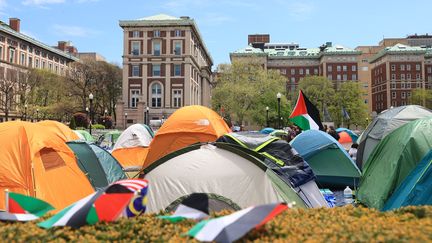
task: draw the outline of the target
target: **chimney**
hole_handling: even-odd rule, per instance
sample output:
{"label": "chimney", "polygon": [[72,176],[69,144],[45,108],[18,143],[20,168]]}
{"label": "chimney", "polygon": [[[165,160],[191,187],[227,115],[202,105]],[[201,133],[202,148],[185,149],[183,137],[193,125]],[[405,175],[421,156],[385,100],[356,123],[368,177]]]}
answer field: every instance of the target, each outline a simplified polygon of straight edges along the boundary
{"label": "chimney", "polygon": [[9,23],[10,29],[11,27],[14,31],[19,32],[20,32],[20,19],[18,18],[9,18]]}
{"label": "chimney", "polygon": [[65,41],[58,41],[58,47],[56,47],[60,50],[65,51],[66,50],[66,46],[67,42]]}

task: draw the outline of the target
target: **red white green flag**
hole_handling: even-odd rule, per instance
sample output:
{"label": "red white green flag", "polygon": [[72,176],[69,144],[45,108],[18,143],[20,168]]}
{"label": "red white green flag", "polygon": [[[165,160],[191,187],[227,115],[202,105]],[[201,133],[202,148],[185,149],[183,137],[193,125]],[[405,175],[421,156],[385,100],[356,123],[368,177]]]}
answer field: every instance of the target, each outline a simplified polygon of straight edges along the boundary
{"label": "red white green flag", "polygon": [[11,192],[6,192],[6,196],[7,204],[6,212],[0,212],[0,220],[5,221],[28,221],[37,219],[45,214],[50,211],[54,209],[51,205],[46,202],[39,199],[33,197]]}
{"label": "red white green flag", "polygon": [[323,130],[323,126],[320,119],[319,111],[310,101],[304,94],[300,89],[298,99],[295,107],[289,118],[294,123],[298,126],[303,130]]}

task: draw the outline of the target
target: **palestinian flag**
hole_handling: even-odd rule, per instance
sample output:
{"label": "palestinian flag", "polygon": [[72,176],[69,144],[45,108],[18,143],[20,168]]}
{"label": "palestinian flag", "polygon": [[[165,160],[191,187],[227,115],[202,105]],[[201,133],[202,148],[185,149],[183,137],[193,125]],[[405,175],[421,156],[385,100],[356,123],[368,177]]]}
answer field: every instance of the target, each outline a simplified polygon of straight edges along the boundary
{"label": "palestinian flag", "polygon": [[[70,206],[64,209],[49,219],[38,224],[40,227],[49,228],[56,226],[69,226],[74,228],[78,228],[84,225],[92,225],[100,221],[109,222],[115,221],[121,216],[125,209],[134,198],[139,187],[135,185],[126,186],[119,183],[115,183],[102,190],[98,191],[82,199]],[[136,188],[135,192],[129,188]]]}
{"label": "palestinian flag", "polygon": [[11,192],[6,192],[6,196],[7,204],[6,212],[0,212],[0,220],[5,221],[28,221],[37,219],[45,214],[49,211],[55,209],[51,205],[46,202],[39,199],[33,197]]}
{"label": "palestinian flag", "polygon": [[276,216],[286,210],[288,206],[282,203],[277,203],[273,204],[268,204],[254,207],[250,207],[236,212],[232,214],[214,219],[204,220],[197,224],[192,229],[188,231],[187,235],[194,237],[198,240],[203,241],[230,242],[238,240],[254,228],[258,228],[263,225]]}
{"label": "palestinian flag", "polygon": [[185,219],[200,220],[209,217],[209,199],[207,194],[203,193],[193,193],[182,201],[179,205],[172,216],[159,216],[159,218],[165,219],[171,222],[177,222],[181,221]]}
{"label": "palestinian flag", "polygon": [[310,101],[304,94],[300,89],[298,100],[295,107],[289,118],[293,122],[303,130],[323,130],[323,126],[320,119],[319,111]]}

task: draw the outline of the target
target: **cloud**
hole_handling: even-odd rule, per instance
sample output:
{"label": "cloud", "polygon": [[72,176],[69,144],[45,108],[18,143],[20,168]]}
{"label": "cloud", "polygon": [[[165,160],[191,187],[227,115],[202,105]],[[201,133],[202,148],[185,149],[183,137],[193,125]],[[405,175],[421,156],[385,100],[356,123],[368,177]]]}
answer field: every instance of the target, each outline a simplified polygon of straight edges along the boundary
{"label": "cloud", "polygon": [[66,36],[79,37],[86,37],[93,36],[98,33],[97,32],[97,31],[92,30],[82,27],[77,26],[73,26],[54,24],[56,25],[53,25],[54,32],[58,35]]}
{"label": "cloud", "polygon": [[56,4],[63,3],[66,1],[64,0],[26,0],[21,3],[24,5],[28,5],[43,6],[51,4]]}

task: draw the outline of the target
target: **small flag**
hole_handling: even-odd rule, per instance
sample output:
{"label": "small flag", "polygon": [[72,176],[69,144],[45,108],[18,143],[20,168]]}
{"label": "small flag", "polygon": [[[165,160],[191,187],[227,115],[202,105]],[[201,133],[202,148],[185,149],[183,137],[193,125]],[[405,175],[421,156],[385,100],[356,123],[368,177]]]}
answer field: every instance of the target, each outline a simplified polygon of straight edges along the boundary
{"label": "small flag", "polygon": [[295,107],[289,118],[293,122],[303,130],[323,130],[323,126],[320,119],[320,115],[318,110],[309,100],[300,89],[298,99]]}
{"label": "small flag", "polygon": [[123,213],[123,216],[128,217],[128,218],[137,216],[144,213],[146,209],[147,201],[147,199],[148,181],[143,179],[130,179],[126,180],[123,180],[113,183],[122,185],[126,187],[130,190],[134,192],[134,196],[131,200],[129,204],[125,209]]}
{"label": "small flag", "polygon": [[[84,198],[64,209],[49,219],[38,224],[41,228],[50,228],[56,226],[69,226],[74,228],[78,228],[84,225],[92,225],[100,221],[111,222],[118,219],[134,199],[138,191],[142,188],[147,185],[147,181],[139,179],[135,179],[131,180],[120,181],[113,184]],[[133,183],[136,181],[145,181],[145,183]],[[134,181],[132,182],[124,182],[126,181]]]}
{"label": "small flag", "polygon": [[200,220],[209,217],[209,200],[207,194],[203,193],[193,193],[182,201],[175,211],[173,215],[169,216],[159,216],[159,218],[165,219],[174,222],[178,222],[187,219]]}
{"label": "small flag", "polygon": [[33,197],[11,192],[6,191],[6,198],[8,207],[6,212],[0,212],[0,220],[5,221],[28,221],[37,219],[45,214],[49,211],[55,209],[51,205],[46,202],[39,199]]}
{"label": "small flag", "polygon": [[342,115],[344,119],[349,120],[350,118],[349,114],[348,113],[344,107],[342,107]]}
{"label": "small flag", "polygon": [[214,219],[204,220],[197,224],[191,229],[188,231],[187,235],[194,237],[198,240],[203,241],[230,242],[236,241],[253,229],[263,225],[273,218],[287,209],[288,205],[281,203],[276,203],[274,204],[268,204],[254,207],[250,207],[236,212],[232,214]]}

